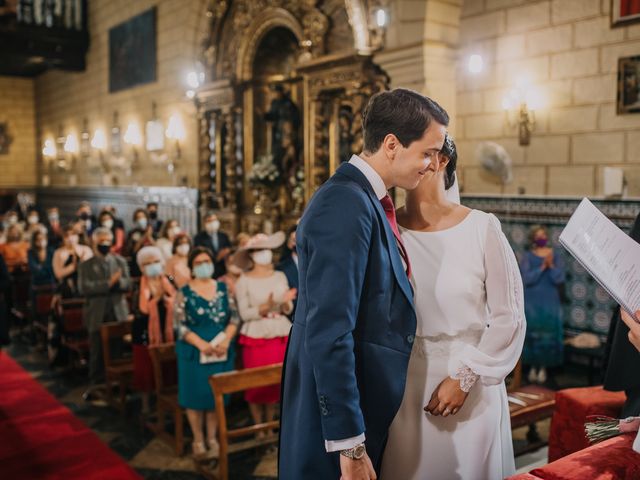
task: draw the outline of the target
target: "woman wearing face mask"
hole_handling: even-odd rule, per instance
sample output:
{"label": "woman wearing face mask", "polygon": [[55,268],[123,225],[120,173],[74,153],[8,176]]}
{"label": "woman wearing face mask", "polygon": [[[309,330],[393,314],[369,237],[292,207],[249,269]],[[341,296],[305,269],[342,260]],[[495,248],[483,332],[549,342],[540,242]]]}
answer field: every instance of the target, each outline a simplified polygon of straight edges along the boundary
{"label": "woman wearing face mask", "polygon": [[25,270],[27,266],[27,254],[29,247],[29,242],[23,240],[23,232],[19,224],[13,223],[7,230],[6,239],[6,243],[0,246],[0,252],[3,256],[8,269],[11,273],[23,270]]}
{"label": "woman wearing face mask", "polygon": [[58,291],[63,298],[73,298],[78,296],[77,283],[77,268],[78,264],[93,257],[93,250],[87,246],[79,244],[79,237],[72,225],[68,225],[63,228],[63,244],[54,252],[53,261],[53,271],[58,284]]}
{"label": "woman wearing face mask", "polygon": [[219,277],[219,281],[221,281],[225,283],[231,295],[235,297],[236,293],[236,286],[237,282],[240,277],[244,272],[244,270],[238,266],[234,254],[229,254],[224,260],[226,272],[223,276]]}
{"label": "woman wearing face mask", "polygon": [[142,247],[135,258],[142,273],[138,291],[134,293],[134,320],[132,328],[133,357],[134,369],[133,387],[142,393],[143,414],[147,414],[149,410],[149,395],[154,389],[153,369],[147,346],[165,343],[170,343],[174,342],[173,321],[173,313],[176,291],[169,278],[164,273],[164,261],[161,250],[154,246]]}
{"label": "woman wearing face mask", "polygon": [[[286,241],[283,231],[270,236],[260,234],[253,237],[235,255],[237,264],[241,267],[251,265],[250,269],[238,279],[236,286],[236,298],[243,323],[238,343],[242,346],[242,359],[244,369],[283,362],[286,346],[291,324],[287,316],[293,309],[293,304],[297,291],[289,287],[285,274],[273,268],[273,250],[278,248]],[[280,399],[280,385],[267,387],[250,389],[245,392],[245,398],[249,405],[254,423],[273,420],[277,403]]]}
{"label": "woman wearing face mask", "polygon": [[132,260],[129,265],[130,271],[132,277],[139,277],[141,274],[140,270],[135,260],[138,251],[145,246],[155,245],[155,241],[153,235],[153,230],[150,224],[146,210],[142,209],[136,209],[133,215],[134,228],[128,234],[125,250],[128,257],[131,257]]}
{"label": "woman wearing face mask", "polygon": [[523,363],[530,366],[528,378],[530,382],[543,383],[547,380],[547,368],[560,366],[563,362],[563,325],[561,301],[559,287],[565,280],[565,273],[564,262],[561,256],[551,248],[547,231],[545,227],[537,225],[531,228],[530,233],[531,249],[525,253],[520,263],[520,268],[524,284],[525,307],[527,322],[527,329],[523,355]]}
{"label": "woman wearing face mask", "polygon": [[[215,415],[213,395],[208,380],[211,375],[232,370],[234,366],[235,350],[232,343],[240,321],[233,298],[228,294],[225,284],[212,279],[214,267],[214,258],[211,251],[202,247],[195,247],[189,255],[188,264],[194,278],[190,282],[179,290],[175,300],[174,324],[177,330],[176,352],[178,367],[178,400],[180,405],[187,410],[187,415],[194,438],[192,449],[195,457],[218,456],[219,445],[216,439],[217,420]],[[205,441],[203,423],[207,425],[207,445]]]}
{"label": "woman wearing face mask", "polygon": [[191,272],[188,265],[188,256],[191,249],[191,242],[189,237],[185,234],[178,234],[173,241],[172,252],[173,254],[166,264],[165,270],[166,274],[170,277],[177,288],[181,288],[188,283],[191,278]]}
{"label": "woman wearing face mask", "polygon": [[161,250],[165,260],[170,259],[173,253],[173,243],[176,236],[180,234],[182,230],[179,225],[178,221],[174,219],[171,219],[164,222],[160,230],[160,237],[156,242],[156,244]]}
{"label": "woman wearing face mask", "polygon": [[28,212],[27,217],[26,227],[24,233],[24,240],[28,242],[32,240],[33,235],[36,231],[40,231],[47,232],[46,227],[40,222],[40,218],[37,210],[33,209]]}
{"label": "woman wearing face mask", "polygon": [[114,240],[111,250],[111,253],[122,254],[125,242],[125,234],[124,229],[120,228],[115,224],[115,220],[112,213],[104,209],[99,215],[98,222],[100,226],[108,229],[112,232]]}

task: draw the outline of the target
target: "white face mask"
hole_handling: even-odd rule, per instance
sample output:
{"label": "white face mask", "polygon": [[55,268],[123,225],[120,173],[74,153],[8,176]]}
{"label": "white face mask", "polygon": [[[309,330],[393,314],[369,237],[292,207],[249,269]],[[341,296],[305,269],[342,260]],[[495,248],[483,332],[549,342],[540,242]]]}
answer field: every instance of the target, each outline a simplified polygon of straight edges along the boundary
{"label": "white face mask", "polygon": [[171,227],[168,231],[168,233],[170,237],[174,237],[181,233],[181,228],[178,226],[173,226],[175,227]]}
{"label": "white face mask", "polygon": [[108,229],[110,229],[113,227],[114,223],[115,222],[111,219],[107,219],[102,221],[102,226]]}
{"label": "white face mask", "polygon": [[187,256],[189,252],[190,248],[189,244],[181,244],[176,247],[176,253],[182,256]]}
{"label": "white face mask", "polygon": [[205,224],[205,228],[208,233],[215,233],[219,230],[220,226],[220,224],[219,220],[213,220],[215,221],[208,222]]}
{"label": "white face mask", "polygon": [[72,235],[70,235],[67,239],[68,244],[73,246],[78,245],[79,241],[79,236],[74,234]]}
{"label": "white face mask", "polygon": [[39,217],[37,216],[29,216],[27,220],[28,224],[33,225],[38,223],[39,219]]}
{"label": "white face mask", "polygon": [[47,240],[40,240],[37,242],[37,246],[40,248],[46,248],[48,244]]}
{"label": "white face mask", "polygon": [[259,265],[268,265],[272,263],[273,253],[271,250],[262,250],[260,251],[254,252],[251,256],[254,262]]}

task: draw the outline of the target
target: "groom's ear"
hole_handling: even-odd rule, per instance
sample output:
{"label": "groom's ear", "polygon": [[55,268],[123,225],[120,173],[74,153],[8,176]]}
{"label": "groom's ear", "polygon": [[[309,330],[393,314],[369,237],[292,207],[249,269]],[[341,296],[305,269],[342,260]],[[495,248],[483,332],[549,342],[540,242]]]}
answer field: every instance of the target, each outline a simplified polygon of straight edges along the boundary
{"label": "groom's ear", "polygon": [[382,147],[387,157],[394,161],[395,157],[398,150],[401,145],[399,139],[395,135],[390,133],[385,136],[382,143]]}

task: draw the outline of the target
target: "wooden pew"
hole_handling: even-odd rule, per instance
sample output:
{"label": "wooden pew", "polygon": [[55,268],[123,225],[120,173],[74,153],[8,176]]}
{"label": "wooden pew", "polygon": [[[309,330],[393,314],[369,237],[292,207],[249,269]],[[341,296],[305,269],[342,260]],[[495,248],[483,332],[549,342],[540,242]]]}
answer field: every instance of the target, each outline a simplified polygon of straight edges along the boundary
{"label": "wooden pew", "polygon": [[[218,420],[218,434],[220,450],[217,476],[208,471],[200,471],[203,475],[220,480],[225,480],[229,479],[228,462],[228,454],[254,448],[272,443],[277,443],[278,435],[273,435],[258,439],[254,438],[256,433],[279,428],[279,421],[275,420],[236,429],[229,429],[227,424],[224,401],[224,395],[242,391],[253,388],[275,385],[281,383],[282,369],[282,364],[275,364],[266,366],[241,370],[222,373],[211,376],[209,380],[214,393],[216,413]],[[229,443],[231,439],[237,439],[242,437],[250,438]]]}
{"label": "wooden pew", "polygon": [[[173,371],[177,371],[175,347],[175,343],[166,343],[148,347],[153,367],[156,395],[157,420],[155,425],[149,427],[164,441],[175,449],[176,455],[181,456],[184,451],[184,411],[178,403],[177,384],[177,379],[175,375],[168,379],[167,370],[172,370],[166,366],[172,367]],[[174,426],[174,436],[170,435],[165,428],[165,416],[166,412],[173,414]]]}
{"label": "wooden pew", "polygon": [[68,349],[71,354],[75,354],[78,360],[79,366],[87,358],[89,350],[88,334],[83,322],[83,311],[84,299],[80,298],[66,299],[61,300],[60,305],[62,317],[61,334],[61,345]]}
{"label": "wooden pew", "polygon": [[[133,321],[126,321],[122,322],[111,322],[103,323],[100,330],[106,381],[106,391],[108,403],[124,413],[126,404],[126,390],[131,384],[133,373],[133,364],[132,357],[112,358],[111,341],[114,340],[123,343],[125,335],[131,335],[132,325]],[[119,389],[119,396],[117,402],[113,397],[112,386],[113,382],[117,384]]]}

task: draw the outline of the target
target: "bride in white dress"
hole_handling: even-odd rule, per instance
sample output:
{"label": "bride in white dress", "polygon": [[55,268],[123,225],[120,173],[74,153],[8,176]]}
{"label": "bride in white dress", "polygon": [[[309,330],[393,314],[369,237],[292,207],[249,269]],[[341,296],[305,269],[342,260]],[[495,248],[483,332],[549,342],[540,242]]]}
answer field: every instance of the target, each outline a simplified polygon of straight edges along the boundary
{"label": "bride in white dress", "polygon": [[448,137],[442,153],[435,159],[418,188],[408,194],[406,206],[398,211],[398,221],[402,228],[402,237],[412,265],[417,317],[417,330],[408,370],[406,388],[402,404],[391,426],[382,466],[381,480],[498,480],[515,473],[509,411],[504,379],[512,371],[521,354],[526,328],[522,283],[516,259],[494,215],[466,208],[447,199],[446,188],[455,183],[455,145]]}

